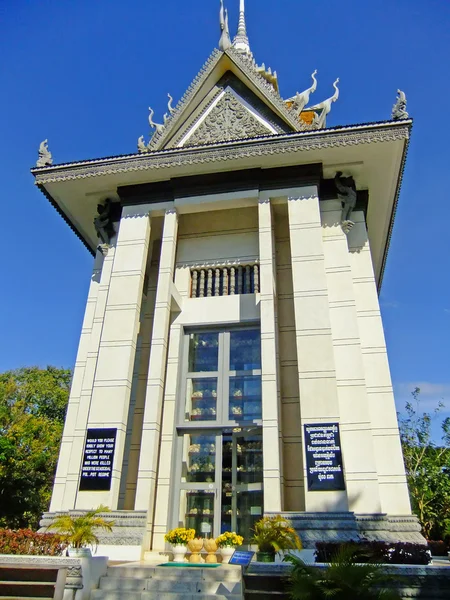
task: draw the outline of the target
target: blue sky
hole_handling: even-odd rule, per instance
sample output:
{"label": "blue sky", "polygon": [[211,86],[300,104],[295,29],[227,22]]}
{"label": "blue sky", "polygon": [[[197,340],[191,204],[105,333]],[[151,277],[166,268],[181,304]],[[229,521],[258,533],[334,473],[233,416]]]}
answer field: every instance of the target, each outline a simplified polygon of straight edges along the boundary
{"label": "blue sky", "polygon": [[[46,137],[56,163],[133,152],[140,134],[148,135],[147,106],[153,106],[160,121],[166,109],[167,91],[178,101],[219,40],[218,0],[124,1],[114,0],[0,0],[0,162],[2,211],[0,245],[2,279],[0,301],[0,371],[29,364],[73,366],[92,264],[90,255],[33,184],[29,169],[36,162],[38,144]],[[424,405],[429,406],[442,397],[450,405],[450,236],[447,231],[450,220],[450,205],[447,179],[449,155],[450,121],[448,116],[450,36],[450,2],[443,0],[325,0],[313,3],[296,0],[247,0],[247,27],[255,58],[278,71],[281,93],[286,98],[310,85],[310,73],[317,68],[319,85],[313,100],[319,102],[333,94],[332,82],[340,76],[341,95],[328,120],[329,126],[389,119],[397,88],[407,91],[408,109],[415,120],[407,167],[381,297],[387,343],[398,405],[402,405],[415,385],[421,385]],[[237,28],[238,0],[227,0],[232,32]]]}

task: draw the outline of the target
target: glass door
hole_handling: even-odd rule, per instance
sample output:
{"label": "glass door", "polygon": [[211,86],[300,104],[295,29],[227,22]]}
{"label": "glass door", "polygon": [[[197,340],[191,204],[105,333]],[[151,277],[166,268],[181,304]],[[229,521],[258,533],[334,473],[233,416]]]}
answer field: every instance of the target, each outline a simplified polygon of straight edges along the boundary
{"label": "glass door", "polygon": [[178,522],[180,526],[195,529],[196,537],[214,537],[219,527],[220,506],[219,501],[219,493],[221,478],[222,449],[221,444],[222,437],[220,432],[195,430],[182,434],[181,450],[182,449],[179,498],[179,507]]}
{"label": "glass door", "polygon": [[261,399],[261,349],[260,332],[257,327],[244,327],[218,331],[204,330],[184,333],[183,372],[178,393],[177,424],[178,441],[175,479],[172,525],[193,528],[199,537],[216,537],[225,531],[234,531],[243,536],[247,545],[253,525],[263,514],[262,412]]}
{"label": "glass door", "polygon": [[254,523],[263,516],[263,473],[262,450],[262,433],[260,428],[239,429],[223,434],[222,465],[221,520],[221,532],[228,531],[235,531],[244,537],[244,544],[248,545],[251,537]]}

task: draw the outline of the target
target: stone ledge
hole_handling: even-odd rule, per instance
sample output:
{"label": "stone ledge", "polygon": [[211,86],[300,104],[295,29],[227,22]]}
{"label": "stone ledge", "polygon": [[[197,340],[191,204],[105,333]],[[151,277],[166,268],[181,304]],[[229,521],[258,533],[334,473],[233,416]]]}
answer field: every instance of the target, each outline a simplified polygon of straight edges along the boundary
{"label": "stone ledge", "polygon": [[420,525],[417,518],[413,515],[364,514],[357,514],[350,512],[283,512],[281,515],[291,520],[302,541],[304,549],[315,548],[316,542],[342,542],[354,540],[367,539],[371,541],[396,542],[405,542],[416,543],[425,545],[427,540],[422,536]]}
{"label": "stone ledge", "polygon": [[[114,521],[113,532],[100,531],[96,534],[99,539],[99,545],[126,546],[141,546],[146,528],[147,511],[113,511],[99,514],[101,517]],[[44,513],[40,523],[40,533],[47,532],[50,525],[55,518],[61,515],[68,514],[75,517],[86,514],[87,510],[70,510],[68,511],[48,512]]]}

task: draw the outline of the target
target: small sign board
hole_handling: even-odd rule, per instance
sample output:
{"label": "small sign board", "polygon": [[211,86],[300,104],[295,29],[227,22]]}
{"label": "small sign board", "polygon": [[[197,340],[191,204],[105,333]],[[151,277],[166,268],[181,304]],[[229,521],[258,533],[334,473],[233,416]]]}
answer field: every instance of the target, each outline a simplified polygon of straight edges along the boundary
{"label": "small sign board", "polygon": [[250,551],[235,551],[230,559],[229,564],[240,565],[244,567],[248,567],[250,563],[255,553],[256,552]]}
{"label": "small sign board", "polygon": [[109,491],[111,487],[112,474],[112,470],[114,455],[117,429],[88,429],[86,438],[80,482],[79,491]]}
{"label": "small sign board", "polygon": [[307,470],[308,491],[338,491],[345,490],[345,486],[339,428],[339,424],[333,423],[331,424],[308,424],[304,426]]}

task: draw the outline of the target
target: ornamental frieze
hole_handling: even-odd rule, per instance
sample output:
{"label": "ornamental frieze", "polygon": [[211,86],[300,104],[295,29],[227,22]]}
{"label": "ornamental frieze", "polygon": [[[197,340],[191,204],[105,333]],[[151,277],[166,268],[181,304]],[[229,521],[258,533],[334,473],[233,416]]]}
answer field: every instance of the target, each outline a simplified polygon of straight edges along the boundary
{"label": "ornamental frieze", "polygon": [[269,128],[263,125],[232,93],[227,92],[207,116],[203,122],[197,129],[188,139],[185,146],[192,146],[222,142],[226,142],[234,140],[251,138],[263,135],[268,135],[272,133]]}

